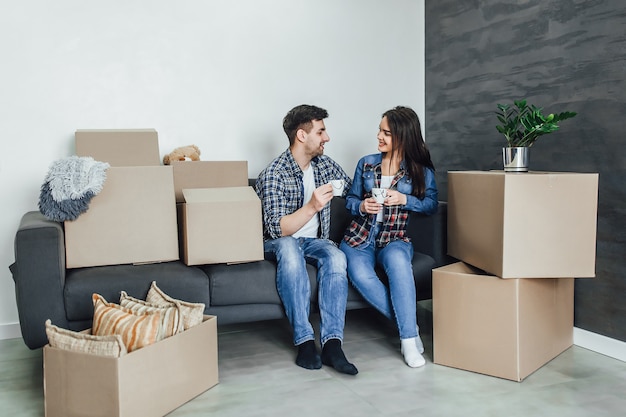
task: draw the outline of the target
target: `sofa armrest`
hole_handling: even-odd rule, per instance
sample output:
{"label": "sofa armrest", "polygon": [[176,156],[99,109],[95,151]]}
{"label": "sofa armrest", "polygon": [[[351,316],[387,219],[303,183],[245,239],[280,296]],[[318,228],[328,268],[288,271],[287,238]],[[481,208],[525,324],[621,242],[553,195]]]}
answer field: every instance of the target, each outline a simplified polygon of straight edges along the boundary
{"label": "sofa armrest", "polygon": [[409,222],[407,232],[413,243],[414,250],[431,256],[435,261],[437,267],[452,263],[454,259],[447,255],[447,202],[443,201],[439,201],[437,212],[429,216],[418,213],[412,213]]}
{"label": "sofa armrest", "polygon": [[45,320],[50,319],[53,324],[66,328],[68,327],[63,298],[63,292],[65,281],[65,257],[64,230],[60,223],[48,220],[38,211],[26,212],[22,218],[14,240],[15,262],[10,268],[15,284],[16,300],[22,336],[26,345],[31,349],[36,349],[48,343],[45,331]]}

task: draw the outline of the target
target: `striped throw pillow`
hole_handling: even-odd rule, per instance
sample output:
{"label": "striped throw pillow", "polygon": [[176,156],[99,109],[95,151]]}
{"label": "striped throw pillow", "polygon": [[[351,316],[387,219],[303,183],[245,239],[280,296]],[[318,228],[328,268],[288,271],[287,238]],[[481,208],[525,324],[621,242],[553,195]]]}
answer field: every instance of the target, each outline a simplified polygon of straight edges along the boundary
{"label": "striped throw pillow", "polygon": [[202,323],[205,306],[205,303],[193,303],[175,299],[169,296],[158,287],[155,281],[153,281],[146,298],[146,301],[154,305],[163,306],[167,306],[177,302],[181,307],[181,311],[183,314],[183,321],[185,330]]}
{"label": "striped throw pillow", "polygon": [[52,324],[48,318],[45,323],[45,328],[49,343],[51,347],[78,352],[108,357],[120,357],[127,354],[127,350],[120,335],[111,335],[99,336],[84,332],[77,332],[70,330],[61,328]]}
{"label": "striped throw pillow", "polygon": [[137,313],[161,311],[161,323],[158,335],[157,336],[157,340],[161,340],[181,332],[184,330],[183,317],[180,304],[176,303],[173,303],[167,306],[158,306],[128,295],[125,291],[121,291],[120,301],[120,305]]}
{"label": "striped throw pillow", "polygon": [[100,294],[93,294],[92,299],[94,307],[94,313],[92,330],[92,334],[99,335],[109,335],[116,334],[120,335],[129,353],[140,348],[144,347],[156,342],[161,322],[161,311],[151,312],[136,313],[131,310],[114,303],[109,303]]}

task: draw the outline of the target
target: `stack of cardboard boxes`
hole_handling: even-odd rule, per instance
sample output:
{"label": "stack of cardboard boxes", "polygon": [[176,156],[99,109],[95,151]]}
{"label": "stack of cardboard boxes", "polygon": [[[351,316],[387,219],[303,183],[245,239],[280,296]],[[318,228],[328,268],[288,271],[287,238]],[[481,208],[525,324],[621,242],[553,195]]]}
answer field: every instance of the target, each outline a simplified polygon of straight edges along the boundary
{"label": "stack of cardboard boxes", "polygon": [[179,259],[177,225],[172,166],[161,166],[159,152],[157,132],[153,129],[135,130],[80,130],[75,133],[76,156],[90,156],[96,160],[110,164],[102,191],[92,199],[88,210],[73,221],[65,221],[66,253],[66,267],[73,268],[106,265],[168,261]]}
{"label": "stack of cardboard boxes", "polygon": [[573,314],[574,278],[595,277],[598,174],[536,172],[522,173],[460,171],[448,173],[448,253],[460,262],[433,270],[433,311],[434,363],[512,380],[520,381],[571,346],[573,341]]}
{"label": "stack of cardboard boxes", "polygon": [[[121,264],[158,262],[182,259],[188,265],[219,263],[249,262],[263,259],[262,222],[260,201],[248,183],[247,161],[176,161],[166,167],[161,164],[157,133],[154,129],[134,130],[76,130],[76,155],[90,157],[110,164],[103,190],[92,199],[88,210],[73,221],[65,222],[66,238],[66,259],[68,268]],[[189,192],[190,201],[186,200],[185,191]]]}
{"label": "stack of cardboard boxes", "polygon": [[[79,130],[75,132],[76,156],[87,156],[110,164],[102,191],[91,200],[88,210],[73,221],[65,222],[66,266],[70,268],[123,264],[135,264],[182,260],[188,265],[215,263],[247,262],[263,259],[263,244],[260,200],[248,184],[247,161],[210,161],[176,162],[164,167],[160,159],[157,132],[153,129],[133,130]],[[163,416],[218,383],[216,317],[206,315],[203,323],[181,333],[118,358],[102,357],[44,346],[44,384],[46,416]]]}

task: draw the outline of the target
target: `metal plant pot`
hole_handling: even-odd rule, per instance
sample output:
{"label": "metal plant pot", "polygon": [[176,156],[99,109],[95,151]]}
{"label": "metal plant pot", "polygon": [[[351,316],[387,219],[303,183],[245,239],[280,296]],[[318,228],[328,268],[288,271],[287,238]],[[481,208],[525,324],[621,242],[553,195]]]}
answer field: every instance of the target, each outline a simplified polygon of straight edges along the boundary
{"label": "metal plant pot", "polygon": [[529,147],[505,147],[502,149],[504,172],[527,172],[529,165],[529,154],[530,150]]}

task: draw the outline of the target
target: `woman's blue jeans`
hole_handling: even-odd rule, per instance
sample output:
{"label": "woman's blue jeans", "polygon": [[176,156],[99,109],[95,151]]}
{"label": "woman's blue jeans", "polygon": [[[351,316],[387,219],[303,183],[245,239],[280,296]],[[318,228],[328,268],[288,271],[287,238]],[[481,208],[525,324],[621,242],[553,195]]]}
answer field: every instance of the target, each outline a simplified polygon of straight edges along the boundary
{"label": "woman's blue jeans", "polygon": [[[395,317],[401,340],[418,336],[418,331],[416,311],[416,292],[412,266],[413,249],[412,244],[399,240],[391,242],[384,247],[376,247],[375,240],[379,230],[379,225],[374,225],[370,231],[367,241],[356,247],[352,247],[343,240],[340,245],[340,249],[346,254],[349,280],[365,300],[381,313],[392,321]],[[380,265],[388,277],[389,286],[385,285],[376,274],[375,265]]]}
{"label": "woman's blue jeans", "polygon": [[343,340],[348,288],[348,282],[346,272],[346,257],[331,240],[312,238],[296,238],[289,236],[266,241],[264,245],[265,259],[272,260],[277,263],[277,289],[294,333],[293,338],[295,346],[315,338],[314,331],[309,320],[311,293],[311,287],[306,267],[306,262],[317,267],[318,301],[320,313],[320,338],[322,345],[328,340],[333,338]]}

